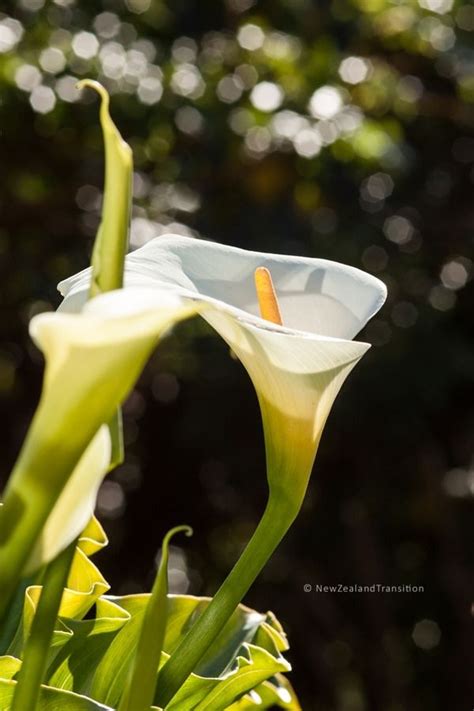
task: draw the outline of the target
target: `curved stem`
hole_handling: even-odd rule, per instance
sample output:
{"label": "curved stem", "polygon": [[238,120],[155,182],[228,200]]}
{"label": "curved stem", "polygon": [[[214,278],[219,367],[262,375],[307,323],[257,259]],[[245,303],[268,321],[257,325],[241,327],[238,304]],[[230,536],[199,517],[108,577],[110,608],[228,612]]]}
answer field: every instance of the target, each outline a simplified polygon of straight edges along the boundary
{"label": "curved stem", "polygon": [[17,684],[15,689],[11,711],[35,711],[38,702],[52,637],[59,610],[64,588],[67,583],[68,575],[75,551],[77,541],[75,540],[48,565],[44,577],[42,590],[27,642]]}
{"label": "curved stem", "polygon": [[41,572],[23,579],[15,592],[13,600],[9,610],[9,613],[3,625],[0,625],[0,656],[5,655],[13,640],[18,627],[21,621],[23,611],[25,590],[31,585],[40,584],[41,576]]}
{"label": "curved stem", "polygon": [[256,530],[240,558],[208,606],[179,645],[161,671],[158,678],[155,703],[164,708],[173,698],[188,677],[195,669],[202,657],[218,635],[261,571],[291,525],[297,512],[288,509],[281,501],[270,497],[263,515]]}

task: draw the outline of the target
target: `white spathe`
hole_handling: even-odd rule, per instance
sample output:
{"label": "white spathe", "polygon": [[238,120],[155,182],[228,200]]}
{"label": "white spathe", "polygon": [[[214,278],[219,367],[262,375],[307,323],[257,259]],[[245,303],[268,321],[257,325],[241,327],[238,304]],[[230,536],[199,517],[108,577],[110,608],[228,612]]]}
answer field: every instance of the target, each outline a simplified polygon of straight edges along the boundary
{"label": "white spathe", "polygon": [[[179,288],[206,301],[216,301],[225,309],[236,308],[235,315],[247,318],[254,315],[256,323],[264,323],[259,317],[258,303],[254,285],[254,272],[259,265],[270,269],[278,297],[285,328],[321,335],[352,340],[384,302],[386,295],[385,285],[375,277],[355,268],[327,260],[254,252],[207,241],[175,235],[164,235],[152,240],[126,257],[124,287],[147,286]],[[65,299],[60,308],[71,311],[79,310],[86,299],[91,271],[87,269],[60,283],[58,288]]]}
{"label": "white spathe", "polygon": [[[387,288],[380,280],[358,269],[326,260],[255,252],[176,235],[166,235],[156,238],[126,257],[124,292],[108,294],[111,311],[132,300],[136,291],[170,290],[193,302],[202,315],[227,342],[246,368],[255,386],[263,417],[270,489],[273,494],[281,494],[297,509],[301,504],[323,428],[335,397],[348,374],[370,346],[352,340],[384,303]],[[270,269],[278,298],[284,326],[272,324],[260,317],[254,282],[255,269],[261,266]],[[60,284],[59,289],[65,297],[60,310],[73,312],[81,309],[87,297],[91,270],[86,270]]]}
{"label": "white spathe", "polygon": [[102,480],[109,468],[111,453],[111,441],[107,425],[102,425],[84,452],[51,512],[43,529],[37,540],[24,571],[26,575],[31,573],[43,563],[53,559],[85,529],[93,516],[98,492]]}
{"label": "white spathe", "polygon": [[195,313],[196,306],[167,290],[135,288],[131,293],[127,290],[109,292],[87,301],[80,313],[45,313],[34,317],[30,323],[30,334],[45,356],[46,365],[41,399],[17,464],[8,485],[6,495],[16,502],[22,512],[21,521],[12,523],[4,548],[0,547],[0,563],[29,527],[38,529],[38,537],[24,565],[24,571],[29,572],[52,559],[81,533],[93,514],[98,488],[110,466],[111,446],[107,423],[133,387],[151,353],[167,330],[179,321]]}

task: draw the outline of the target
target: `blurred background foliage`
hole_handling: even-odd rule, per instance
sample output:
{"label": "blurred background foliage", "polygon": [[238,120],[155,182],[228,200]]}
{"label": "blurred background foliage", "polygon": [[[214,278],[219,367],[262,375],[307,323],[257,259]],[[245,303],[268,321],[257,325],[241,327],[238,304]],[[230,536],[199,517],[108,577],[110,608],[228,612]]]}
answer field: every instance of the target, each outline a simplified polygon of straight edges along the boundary
{"label": "blurred background foliage", "polygon": [[[293,680],[306,711],[455,711],[472,707],[470,623],[472,552],[469,545],[468,509],[474,489],[472,457],[473,412],[472,297],[474,142],[474,6],[459,0],[213,0],[21,0],[3,1],[0,10],[0,248],[3,292],[0,367],[3,442],[2,479],[6,479],[38,399],[42,374],[42,360],[26,336],[29,317],[58,305],[55,283],[87,265],[100,211],[103,157],[96,96],[74,89],[78,77],[99,78],[112,94],[112,114],[135,154],[132,248],[166,231],[193,234],[248,248],[330,258],[360,267],[384,279],[390,292],[386,306],[360,336],[375,345],[345,386],[327,425],[304,511],[246,601],[259,609],[272,608],[286,626],[292,646]],[[265,499],[264,454],[256,399],[244,371],[207,327],[196,321],[179,328],[155,354],[125,408],[126,462],[103,483],[97,510],[112,540],[100,563],[116,594],[149,589],[159,542],[167,528],[186,521],[195,528],[194,540],[172,552],[171,589],[211,595],[234,562],[256,523]],[[424,594],[305,594],[302,584],[422,584]]]}

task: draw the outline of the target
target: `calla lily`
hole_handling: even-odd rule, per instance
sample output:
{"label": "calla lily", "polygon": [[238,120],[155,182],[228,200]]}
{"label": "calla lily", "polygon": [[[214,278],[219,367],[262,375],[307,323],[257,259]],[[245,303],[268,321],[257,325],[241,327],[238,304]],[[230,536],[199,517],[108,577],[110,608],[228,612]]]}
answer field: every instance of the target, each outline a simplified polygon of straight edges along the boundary
{"label": "calla lily", "polygon": [[[130,294],[136,287],[171,289],[183,296],[207,305],[202,315],[228,343],[248,371],[257,392],[264,422],[270,488],[284,493],[289,506],[298,509],[305,491],[321,433],[333,402],[344,380],[370,345],[352,340],[383,304],[386,294],[385,285],[374,277],[354,268],[324,260],[252,252],[185,237],[170,235],[153,240],[126,258],[124,283]],[[260,318],[253,273],[262,265],[271,271],[283,319],[282,327]],[[65,297],[60,309],[68,311],[80,310],[86,298],[90,281],[90,269],[61,283],[58,288]]]}
{"label": "calla lily", "polygon": [[50,560],[80,534],[93,512],[96,491],[109,465],[110,441],[103,425],[108,422],[130,391],[161,336],[176,322],[193,314],[196,308],[172,293],[137,289],[131,298],[127,291],[107,292],[88,301],[81,314],[49,313],[38,315],[30,323],[30,334],[45,356],[46,366],[42,397],[18,460],[7,485],[0,517],[0,604],[5,607],[21,575]]}
{"label": "calla lily", "polygon": [[[386,296],[385,285],[374,277],[357,269],[325,260],[252,252],[176,235],[169,235],[154,239],[127,257],[125,263],[124,286],[130,296],[139,288],[172,290],[183,298],[205,305],[202,315],[225,340],[246,368],[256,390],[263,419],[270,495],[267,509],[248,547],[208,609],[164,668],[160,680],[160,704],[165,704],[190,672],[242,597],[294,519],[301,506],[322,432],[332,405],[346,377],[370,346],[352,340],[382,305]],[[253,275],[262,266],[271,273],[278,298],[283,325],[271,323],[260,316]],[[61,310],[78,311],[86,299],[90,282],[90,270],[86,270],[58,285],[64,299]]]}

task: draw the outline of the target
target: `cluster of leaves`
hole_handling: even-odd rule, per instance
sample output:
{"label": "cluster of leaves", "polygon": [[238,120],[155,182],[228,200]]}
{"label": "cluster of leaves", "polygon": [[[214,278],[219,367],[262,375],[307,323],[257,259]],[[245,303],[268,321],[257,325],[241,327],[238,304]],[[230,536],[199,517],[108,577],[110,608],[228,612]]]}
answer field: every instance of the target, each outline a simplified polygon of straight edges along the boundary
{"label": "cluster of leaves", "polygon": [[[63,596],[47,662],[47,668],[39,708],[43,711],[58,708],[74,711],[111,711],[118,707],[129,675],[150,594],[121,596],[106,595],[110,587],[89,557],[108,543],[104,531],[96,519],[92,519],[79,540]],[[292,689],[282,673],[289,671],[290,665],[282,655],[288,648],[286,637],[279,623],[271,613],[264,615],[240,605],[202,660],[198,669],[188,679],[167,707],[170,711],[191,708],[205,711],[261,709],[278,707],[298,711],[300,707]],[[0,655],[0,709],[9,708],[16,684],[15,678],[21,667],[23,652],[42,590],[41,584],[30,584],[18,591],[16,620],[12,617],[1,641]],[[160,667],[165,663],[210,600],[186,595],[171,595],[162,613],[166,618],[166,633]]]}

